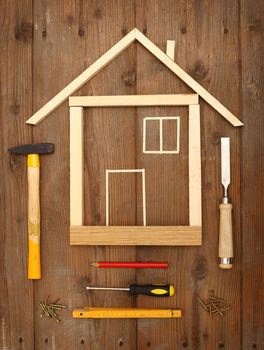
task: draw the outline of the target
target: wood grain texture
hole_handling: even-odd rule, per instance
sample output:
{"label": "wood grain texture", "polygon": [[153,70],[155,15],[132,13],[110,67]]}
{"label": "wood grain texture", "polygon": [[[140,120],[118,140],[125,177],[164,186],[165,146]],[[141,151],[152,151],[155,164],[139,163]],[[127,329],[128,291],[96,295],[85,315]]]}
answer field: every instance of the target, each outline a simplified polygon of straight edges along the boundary
{"label": "wood grain texture", "polygon": [[[85,305],[92,306],[133,306],[133,301],[125,292],[118,300],[114,294],[87,293],[84,288],[87,282],[95,285],[102,283],[117,285],[126,285],[135,278],[133,269],[128,273],[99,273],[88,267],[89,260],[120,260],[124,253],[130,261],[135,259],[135,247],[128,248],[125,253],[121,248],[96,248],[82,247],[72,249],[69,245],[69,112],[66,102],[43,122],[33,129],[35,140],[49,139],[56,144],[56,152],[46,162],[42,161],[42,191],[45,205],[42,201],[43,233],[43,277],[35,293],[36,302],[42,299],[50,292],[52,300],[58,297],[71,308]],[[66,1],[63,5],[50,1],[34,1],[34,14],[35,24],[38,28],[34,41],[34,62],[38,62],[34,67],[34,85],[35,89],[33,110],[36,110],[65,86],[118,41],[134,27],[133,18],[133,5],[127,1],[122,5],[120,1],[103,1],[99,3],[92,1]],[[128,349],[135,348],[135,320],[128,320],[126,327],[122,327],[122,320],[86,321],[80,323],[73,319],[70,311],[63,313],[63,327],[56,327],[50,321],[37,318],[38,310],[36,309],[35,337],[37,349],[46,349],[47,345],[56,349],[94,349],[95,344],[98,349],[103,348],[105,343],[111,348],[119,347],[119,342],[125,342]],[[105,149],[105,140],[115,142],[116,133],[112,126],[112,132],[108,130],[109,122],[99,111],[92,111],[94,115],[87,124],[86,111],[84,115],[84,200],[84,224],[95,218],[100,214],[103,220],[103,212],[97,212],[97,201],[104,187],[97,193],[97,187],[101,180],[101,175],[96,172],[99,159],[102,170],[105,166],[103,159],[94,153],[90,137],[99,129],[97,136],[101,139]],[[100,77],[96,76],[77,93],[84,95],[97,94],[111,94],[115,91],[121,94],[128,94],[133,87],[125,84],[121,75],[133,69],[133,50],[128,50],[102,71]],[[125,126],[135,125],[133,113]],[[89,200],[96,204],[89,211]],[[133,151],[131,147],[125,151],[131,153],[133,158]],[[54,79],[54,73],[58,78]]]}
{"label": "wood grain texture", "polygon": [[173,40],[167,40],[166,52],[167,56],[171,58],[174,62],[175,52],[175,41]]}
{"label": "wood grain texture", "polygon": [[158,94],[156,95],[137,95],[131,96],[127,95],[117,96],[81,96],[69,97],[69,106],[95,107],[114,106],[139,106],[178,105],[183,105],[198,104],[198,94],[176,94],[166,95]]}
{"label": "wood grain texture", "polygon": [[219,206],[220,213],[219,238],[219,246],[218,255],[220,259],[220,268],[225,268],[227,269],[232,268],[232,263],[226,263],[222,260],[226,258],[230,259],[234,257],[233,250],[233,244],[232,221],[232,204],[228,203],[221,203]]}
{"label": "wood grain texture", "polygon": [[83,209],[84,205],[83,200],[84,195],[83,180],[83,114],[84,112],[82,107],[70,107],[70,173],[70,225],[83,225]]}
{"label": "wood grain texture", "polygon": [[264,79],[263,62],[264,48],[263,44],[264,36],[263,18],[264,10],[264,5],[263,1],[256,1],[253,3],[247,0],[241,0],[241,47],[242,53],[241,57],[242,61],[242,105],[243,119],[248,127],[243,130],[242,137],[242,185],[243,191],[242,214],[243,238],[243,261],[242,270],[243,274],[242,285],[242,304],[248,306],[243,308],[242,313],[243,324],[242,333],[242,340],[243,344],[242,349],[260,349],[264,348],[264,293],[262,287],[264,283],[264,251],[263,220],[264,208],[263,204],[264,192],[263,180],[264,164],[264,141],[263,136],[264,124],[263,113],[264,103],[263,99],[264,89]]}
{"label": "wood grain texture", "polygon": [[201,227],[195,226],[106,226],[72,226],[70,229],[70,245],[121,245],[125,246],[127,245],[156,246],[154,245],[163,246],[201,245]]}
{"label": "wood grain texture", "polygon": [[0,44],[1,48],[0,59],[0,129],[1,151],[0,182],[1,209],[0,216],[0,349],[34,349],[33,282],[27,279],[28,251],[27,216],[27,176],[26,157],[21,155],[9,155],[8,148],[25,143],[30,143],[32,139],[30,129],[25,127],[25,115],[32,113],[32,23],[32,1],[17,2],[11,1],[1,2],[0,21]]}
{"label": "wood grain texture", "polygon": [[202,203],[201,164],[201,132],[200,123],[201,125],[200,116],[200,105],[191,106],[189,108],[189,128],[188,132],[189,144],[189,150],[188,154],[189,158],[189,225],[202,225]]}
{"label": "wood grain texture", "polygon": [[[82,349],[95,350],[133,349],[177,350],[186,348],[196,350],[228,349],[236,350],[260,349],[264,348],[263,315],[263,145],[263,58],[263,1],[155,0],[83,0],[58,2],[37,0],[20,2],[11,0],[1,3],[0,22],[1,51],[0,56],[1,165],[0,172],[1,199],[0,226],[0,349]],[[69,110],[66,102],[41,124],[33,129],[24,123],[26,118],[39,108],[131,30],[136,26],[165,53],[168,38],[176,41],[175,61],[225,105],[236,115],[242,115],[245,126],[237,131],[205,103],[201,103],[203,247],[74,247],[69,245]],[[132,109],[121,107],[106,111],[101,108],[89,108],[84,114],[84,181],[84,225],[104,225],[105,216],[105,167],[146,168],[146,192],[151,204],[147,209],[147,217],[152,225],[188,224],[188,114],[186,107],[143,107]],[[194,93],[138,44],[134,43],[79,91],[78,95],[114,95]],[[26,160],[19,156],[10,157],[6,148],[31,141],[54,142],[56,147],[54,155],[41,158],[42,280],[33,282],[27,280],[27,217]],[[219,205],[224,192],[220,182],[220,136],[231,137],[231,170],[230,201],[233,205],[234,261],[233,270],[221,271],[218,266]],[[172,158],[171,165],[166,165],[166,158],[158,159],[159,155],[142,155],[142,121],[145,115],[181,115],[180,155],[163,155]],[[73,320],[70,310],[84,306],[97,307],[157,307],[183,309],[183,318],[176,320]],[[110,213],[113,223],[128,225],[141,224],[142,214],[141,181],[133,176],[124,180],[122,173],[110,185],[117,211]],[[125,293],[84,293],[85,284],[117,286],[123,287],[135,283],[166,282],[176,285],[176,296],[166,299],[140,297],[136,300]],[[168,261],[170,267],[166,270],[94,269],[87,266],[90,261]],[[194,298],[196,294],[205,299],[210,288],[233,305],[223,318],[210,319]],[[39,318],[38,303],[50,293],[51,300],[58,298],[69,305],[69,310],[61,313],[62,323],[58,325],[50,320]],[[171,180],[176,190],[159,195]],[[155,172],[148,176],[148,170],[156,164]],[[34,98],[32,107],[32,69]],[[167,127],[168,141],[173,136]],[[240,171],[243,175],[240,187]],[[243,190],[243,202],[239,192]]]}
{"label": "wood grain texture", "polygon": [[27,120],[27,123],[35,125],[39,124],[39,123],[58,107],[71,95],[77,91],[94,76],[102,69],[126,49],[135,39],[135,30],[133,30],[114,45],[104,54],[83,72],[77,77],[72,81],[50,100]]}
{"label": "wood grain texture", "polygon": [[[240,142],[239,133],[225,121],[207,104],[201,101],[202,180],[203,226],[203,244],[200,249],[179,247],[175,248],[138,248],[137,253],[138,259],[167,258],[171,267],[166,274],[159,273],[160,279],[165,278],[167,282],[176,285],[176,297],[165,301],[157,300],[153,301],[143,297],[138,298],[138,307],[154,306],[179,307],[183,308],[184,316],[180,322],[166,324],[144,320],[138,321],[138,345],[140,349],[160,347],[164,349],[180,349],[184,347],[198,350],[223,348],[240,350],[240,335],[237,331],[240,326],[240,273],[240,194],[240,168],[238,163]],[[136,13],[137,17],[136,27],[164,51],[167,38],[175,39],[176,47],[175,61],[205,88],[207,89],[236,115],[240,115],[239,86],[240,82],[239,63],[239,8],[237,2],[227,3],[223,1],[216,2],[206,1],[144,1],[138,0]],[[232,165],[232,195],[234,210],[236,264],[232,271],[221,271],[218,266],[217,255],[219,217],[216,213],[222,196],[220,181],[220,135],[230,135],[233,144]],[[138,68],[137,91],[142,94],[150,91],[155,93],[161,89],[168,94],[173,91],[188,92],[188,88],[172,77],[153,57],[146,54],[141,47],[138,47]],[[226,316],[223,323],[219,319],[213,323],[201,307],[196,303],[195,294],[205,297],[211,287],[232,303],[233,311]],[[183,172],[188,140],[186,134],[188,125],[181,125],[181,164],[171,161],[171,168],[167,168],[165,172],[177,178],[181,192],[177,192],[177,196],[170,197],[170,204],[176,216],[178,205],[186,202],[185,196],[179,196],[182,191],[188,196],[188,189],[182,179],[188,177],[188,173]],[[138,271],[136,280],[140,283],[147,283],[158,277],[157,273]],[[157,166],[155,176],[152,180],[152,187],[156,189],[161,184],[161,170]],[[167,225],[176,220],[167,216],[168,207],[154,216],[162,220],[167,219]],[[183,218],[188,221],[188,211],[185,207]],[[185,116],[181,111],[180,115],[184,121]],[[147,168],[145,161],[140,166]],[[162,327],[162,332],[157,331]],[[181,169],[179,174],[179,164]]]}

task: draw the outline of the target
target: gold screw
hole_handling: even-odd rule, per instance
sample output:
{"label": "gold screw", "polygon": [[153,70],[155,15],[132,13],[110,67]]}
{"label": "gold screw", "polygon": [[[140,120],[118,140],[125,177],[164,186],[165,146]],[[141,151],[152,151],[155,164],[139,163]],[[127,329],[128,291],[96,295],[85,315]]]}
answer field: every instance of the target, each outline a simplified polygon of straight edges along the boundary
{"label": "gold screw", "polygon": [[202,306],[207,312],[208,310],[208,308],[201,299],[197,296],[196,297],[197,299]]}
{"label": "gold screw", "polygon": [[59,320],[57,315],[48,304],[47,307],[48,311],[51,315],[56,321],[58,323],[60,323],[60,320]]}
{"label": "gold screw", "polygon": [[223,313],[228,310],[231,309],[231,305],[225,305],[225,300],[219,298],[215,296],[214,291],[215,290],[209,290],[209,295],[208,302],[201,301],[203,300],[197,296],[196,297],[199,302],[206,311],[209,312],[210,316],[211,316],[214,314],[219,314],[223,317],[224,314]]}
{"label": "gold screw", "polygon": [[41,319],[44,315],[47,317],[55,319],[56,323],[60,323],[60,321],[57,314],[56,315],[56,310],[60,311],[60,310],[68,308],[66,307],[68,306],[61,304],[55,304],[60,300],[58,299],[52,303],[48,303],[49,295],[48,295],[45,301],[40,302],[40,304],[39,304],[42,310],[42,314],[40,315]]}

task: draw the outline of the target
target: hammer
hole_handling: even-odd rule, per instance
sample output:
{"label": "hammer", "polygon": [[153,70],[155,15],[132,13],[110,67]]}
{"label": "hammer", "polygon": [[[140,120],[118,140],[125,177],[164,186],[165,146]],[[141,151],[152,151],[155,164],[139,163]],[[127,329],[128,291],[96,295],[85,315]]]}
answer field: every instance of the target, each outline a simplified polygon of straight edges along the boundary
{"label": "hammer", "polygon": [[39,189],[40,165],[39,154],[50,154],[54,152],[54,144],[50,143],[40,143],[38,144],[28,144],[22,145],[8,149],[12,154],[20,154],[27,155],[27,165],[28,169],[27,173],[28,181],[28,250],[28,279],[41,279],[40,247],[40,194]]}

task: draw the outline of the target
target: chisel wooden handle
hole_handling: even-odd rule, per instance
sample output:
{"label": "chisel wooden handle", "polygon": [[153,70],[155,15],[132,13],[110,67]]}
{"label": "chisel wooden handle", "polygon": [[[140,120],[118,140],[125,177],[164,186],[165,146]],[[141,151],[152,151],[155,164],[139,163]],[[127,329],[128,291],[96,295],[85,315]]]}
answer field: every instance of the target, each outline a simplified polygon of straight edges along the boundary
{"label": "chisel wooden handle", "polygon": [[219,263],[220,268],[227,269],[231,269],[232,267],[233,249],[233,245],[232,222],[232,204],[228,203],[221,203],[219,207],[220,209],[220,221],[219,244],[219,249],[220,265]]}
{"label": "chisel wooden handle", "polygon": [[28,262],[28,279],[41,279],[40,249],[40,196],[39,189],[40,167],[39,154],[29,154],[27,159],[28,173],[28,245],[29,249]]}

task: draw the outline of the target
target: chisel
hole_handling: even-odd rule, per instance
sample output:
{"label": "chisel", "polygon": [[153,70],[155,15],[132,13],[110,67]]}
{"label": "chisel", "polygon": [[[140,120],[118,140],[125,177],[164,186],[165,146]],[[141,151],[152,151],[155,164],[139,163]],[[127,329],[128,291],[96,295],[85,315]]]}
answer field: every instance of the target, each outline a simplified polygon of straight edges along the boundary
{"label": "chisel", "polygon": [[172,285],[162,284],[156,284],[142,285],[132,284],[128,288],[124,288],[102,287],[92,287],[88,286],[87,285],[86,290],[102,290],[127,291],[132,295],[144,295],[160,297],[166,297],[173,296],[174,294],[174,288]]}
{"label": "chisel", "polygon": [[232,217],[232,204],[229,203],[227,190],[230,183],[230,137],[221,137],[221,181],[224,188],[224,196],[220,205],[220,219],[219,242],[219,254],[220,262],[219,266],[223,269],[231,269],[232,267],[233,250]]}

